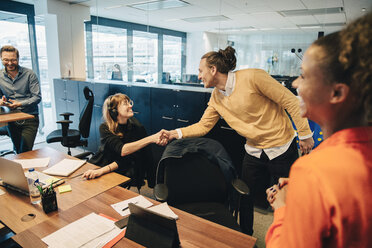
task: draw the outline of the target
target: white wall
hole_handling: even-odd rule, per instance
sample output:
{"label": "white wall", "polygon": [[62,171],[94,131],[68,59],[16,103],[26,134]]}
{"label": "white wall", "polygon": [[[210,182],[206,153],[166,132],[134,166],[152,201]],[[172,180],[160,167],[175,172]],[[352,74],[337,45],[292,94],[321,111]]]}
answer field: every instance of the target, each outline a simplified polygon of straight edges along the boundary
{"label": "white wall", "polygon": [[[55,0],[35,0],[35,14],[44,16],[46,31],[46,41],[50,49],[47,50],[48,56],[48,68],[59,66],[59,75],[49,75],[53,78],[60,77],[72,77],[85,78],[86,74],[85,65],[86,61],[85,56],[84,29],[84,20],[90,20],[90,11],[89,7],[75,4],[76,5],[70,5],[69,3]],[[52,73],[58,73],[58,70],[57,70]]]}

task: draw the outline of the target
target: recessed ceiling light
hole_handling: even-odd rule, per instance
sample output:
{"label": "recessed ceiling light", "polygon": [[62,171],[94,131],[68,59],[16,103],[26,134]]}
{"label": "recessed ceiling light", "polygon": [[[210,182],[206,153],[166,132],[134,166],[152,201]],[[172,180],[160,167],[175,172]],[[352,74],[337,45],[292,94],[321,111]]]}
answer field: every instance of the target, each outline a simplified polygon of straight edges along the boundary
{"label": "recessed ceiling light", "polygon": [[293,16],[297,16],[316,15],[329,14],[344,13],[344,8],[342,7],[336,7],[334,8],[330,8],[312,9],[308,9],[292,10],[278,11],[279,14],[285,17]]}
{"label": "recessed ceiling light", "polygon": [[224,21],[231,20],[227,17],[222,15],[218,15],[216,16],[209,16],[197,17],[185,18],[181,20],[183,20],[192,23],[207,22],[211,22]]}
{"label": "recessed ceiling light", "polygon": [[360,11],[365,12],[366,10],[366,8],[362,8],[362,10]]}
{"label": "recessed ceiling light", "polygon": [[108,9],[113,9],[123,7],[123,5],[117,5],[113,6],[106,7],[103,9],[110,10]]}
{"label": "recessed ceiling light", "polygon": [[181,0],[156,0],[158,1],[154,1],[138,3],[127,5],[130,7],[146,11],[151,11],[156,10],[173,8],[182,7],[190,5],[189,3]]}

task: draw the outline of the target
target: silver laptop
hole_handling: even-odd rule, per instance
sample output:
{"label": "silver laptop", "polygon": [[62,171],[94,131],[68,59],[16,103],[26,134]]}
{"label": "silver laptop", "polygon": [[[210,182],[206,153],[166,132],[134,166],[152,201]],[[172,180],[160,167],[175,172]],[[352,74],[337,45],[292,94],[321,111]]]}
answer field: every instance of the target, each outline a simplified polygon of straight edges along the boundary
{"label": "silver laptop", "polygon": [[[29,195],[28,181],[24,173],[24,170],[21,164],[4,158],[0,157],[0,177],[2,181],[3,186],[20,192],[24,194]],[[50,176],[43,173],[37,172],[38,173],[40,184],[44,187],[42,188],[48,187],[47,183],[51,178],[55,178]],[[55,186],[61,184],[65,181],[61,180],[57,183],[52,185]]]}

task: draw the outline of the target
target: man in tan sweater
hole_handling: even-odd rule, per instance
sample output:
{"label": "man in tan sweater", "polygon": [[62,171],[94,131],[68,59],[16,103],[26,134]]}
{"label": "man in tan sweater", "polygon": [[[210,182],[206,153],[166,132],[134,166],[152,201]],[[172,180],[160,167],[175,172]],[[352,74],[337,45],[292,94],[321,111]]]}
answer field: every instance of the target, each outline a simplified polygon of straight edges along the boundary
{"label": "man in tan sweater", "polygon": [[225,49],[218,52],[209,52],[202,57],[199,68],[199,77],[207,88],[214,87],[208,106],[199,122],[187,127],[167,132],[169,139],[204,136],[213,128],[221,116],[237,133],[246,138],[245,151],[246,151],[241,172],[238,172],[250,188],[251,195],[243,199],[241,204],[240,222],[243,232],[251,235],[253,231],[253,199],[259,194],[265,196],[265,191],[268,186],[277,181],[279,177],[284,177],[288,176],[291,165],[298,157],[298,153],[295,138],[296,134],[286,111],[288,112],[295,124],[299,134],[301,151],[304,155],[310,152],[314,144],[311,131],[306,118],[301,118],[299,104],[299,100],[289,91],[264,71],[259,69],[248,69],[231,72],[235,69],[236,63],[235,51],[231,46]]}

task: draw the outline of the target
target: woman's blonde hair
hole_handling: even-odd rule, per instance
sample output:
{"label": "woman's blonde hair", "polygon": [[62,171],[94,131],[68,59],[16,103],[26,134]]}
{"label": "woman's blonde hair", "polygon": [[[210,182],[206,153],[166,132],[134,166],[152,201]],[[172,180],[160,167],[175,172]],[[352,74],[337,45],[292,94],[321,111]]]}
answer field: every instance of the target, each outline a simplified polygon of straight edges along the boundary
{"label": "woman's blonde hair", "polygon": [[114,134],[120,136],[118,137],[122,137],[125,135],[117,129],[119,124],[117,119],[118,113],[118,106],[124,102],[129,102],[130,98],[126,95],[121,93],[117,93],[117,94],[107,97],[105,101],[104,102],[102,113],[103,113],[103,117],[110,131]]}

